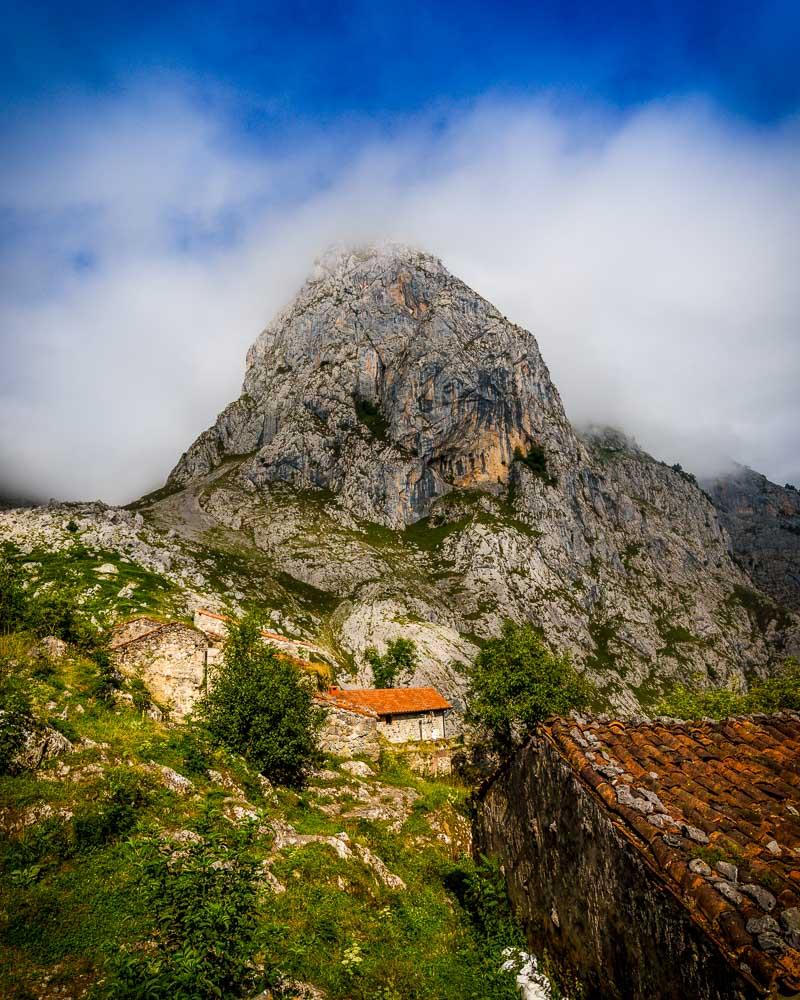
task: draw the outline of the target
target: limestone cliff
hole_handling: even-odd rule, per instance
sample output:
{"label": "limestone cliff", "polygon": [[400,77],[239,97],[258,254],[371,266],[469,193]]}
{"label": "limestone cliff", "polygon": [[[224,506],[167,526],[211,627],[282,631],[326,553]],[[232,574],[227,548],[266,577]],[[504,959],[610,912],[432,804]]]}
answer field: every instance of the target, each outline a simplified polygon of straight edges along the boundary
{"label": "limestone cliff", "polygon": [[[537,623],[554,646],[570,651],[599,684],[605,703],[625,710],[650,705],[675,680],[742,685],[798,649],[798,620],[761,589],[731,555],[731,541],[712,502],[691,477],[652,458],[619,432],[603,428],[577,433],[569,421],[532,334],[513,324],[430,255],[403,247],[393,246],[328,254],[288,307],[262,332],[249,352],[242,394],[182,456],[163,490],[136,503],[136,514],[93,508],[51,508],[0,514],[0,539],[40,538],[39,548],[96,543],[123,551],[192,592],[192,607],[262,607],[279,630],[321,643],[343,666],[340,682],[371,683],[363,651],[401,634],[415,639],[419,666],[400,682],[435,685],[458,707],[464,694],[463,668],[482,639],[498,632],[504,618]],[[65,529],[76,518],[77,536]]]}
{"label": "limestone cliff", "polygon": [[441,658],[464,661],[470,651],[459,638],[494,634],[504,617],[537,622],[557,646],[570,648],[615,705],[647,704],[675,678],[742,684],[751,672],[763,673],[797,643],[797,622],[759,592],[729,553],[729,540],[713,505],[691,478],[656,461],[616,431],[594,429],[580,437],[570,424],[533,335],[512,323],[426,253],[392,245],[325,256],[293,302],[263,331],[249,352],[242,394],[185,453],[169,478],[170,487],[193,491],[205,515],[249,537],[289,574],[332,595],[336,606],[328,626],[358,667],[363,646],[403,629],[438,636],[423,676],[458,694],[458,682],[443,676]]}
{"label": "limestone cliff", "polygon": [[796,611],[800,609],[800,492],[792,486],[781,487],[749,468],[738,466],[730,474],[702,483],[715,505],[720,520],[730,536],[732,553],[761,589],[775,600]]}

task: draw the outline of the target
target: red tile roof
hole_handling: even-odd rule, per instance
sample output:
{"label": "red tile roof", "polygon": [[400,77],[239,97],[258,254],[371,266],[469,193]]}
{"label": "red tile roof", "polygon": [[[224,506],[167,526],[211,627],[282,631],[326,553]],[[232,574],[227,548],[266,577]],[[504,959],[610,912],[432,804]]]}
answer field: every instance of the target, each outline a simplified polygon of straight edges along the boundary
{"label": "red tile roof", "polygon": [[783,712],[773,716],[750,716],[719,722],[627,722],[560,718],[543,727],[543,735],[570,764],[585,786],[604,803],[615,824],[735,965],[765,990],[800,992],[800,713]]}
{"label": "red tile roof", "polygon": [[347,689],[331,688],[322,696],[324,700],[351,711],[378,716],[400,714],[409,714],[452,709],[451,705],[433,687],[416,687],[412,688],[369,689]]}

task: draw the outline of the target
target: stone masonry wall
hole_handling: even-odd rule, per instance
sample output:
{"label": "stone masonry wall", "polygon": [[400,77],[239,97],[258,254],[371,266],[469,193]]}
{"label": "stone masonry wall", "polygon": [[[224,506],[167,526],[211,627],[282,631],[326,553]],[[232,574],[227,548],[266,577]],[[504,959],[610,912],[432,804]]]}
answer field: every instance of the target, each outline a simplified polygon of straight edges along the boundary
{"label": "stone masonry wall", "polygon": [[376,718],[348,711],[335,707],[325,706],[327,715],[319,740],[321,750],[342,757],[366,756],[377,761],[380,751]]}
{"label": "stone masonry wall", "polygon": [[206,655],[209,645],[207,638],[199,631],[181,624],[171,624],[113,651],[114,663],[122,673],[129,676],[140,676],[156,701],[168,707],[173,715],[179,718],[185,715],[203,694],[206,675]]}
{"label": "stone masonry wall", "polygon": [[391,722],[387,721],[383,718],[378,721],[378,732],[392,743],[417,742],[421,740],[438,739],[444,738],[443,713],[430,713],[426,712],[393,716]]}
{"label": "stone masonry wall", "polygon": [[712,941],[692,920],[683,906],[672,896],[553,747],[543,739],[534,739],[480,789],[475,801],[474,832],[476,855],[489,854],[502,864],[512,904],[522,922],[533,953],[550,956],[566,985],[577,980],[583,987],[582,997],[615,1000],[744,1000],[761,994],[729,964]]}

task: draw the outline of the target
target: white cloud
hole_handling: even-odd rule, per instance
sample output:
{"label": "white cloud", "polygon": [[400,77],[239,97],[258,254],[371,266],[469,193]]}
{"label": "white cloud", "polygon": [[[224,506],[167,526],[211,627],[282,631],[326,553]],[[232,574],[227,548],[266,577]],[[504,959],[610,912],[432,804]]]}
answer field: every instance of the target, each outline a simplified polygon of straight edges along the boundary
{"label": "white cloud", "polygon": [[419,244],[439,254],[451,270],[536,334],[573,421],[616,422],[659,456],[703,473],[734,457],[780,481],[800,479],[799,321],[800,137],[796,128],[750,129],[726,122],[702,104],[659,105],[623,119],[594,112],[558,111],[551,104],[492,102],[438,119],[416,119],[388,138],[349,128],[347,134],[258,149],[232,142],[223,107],[197,107],[183,91],[161,89],[110,102],[66,108],[26,125],[0,175],[4,206],[18,228],[6,242],[0,328],[4,366],[0,374],[0,458],[8,485],[31,494],[127,500],[160,484],[182,450],[238,392],[246,346],[302,281],[316,253],[330,241],[391,238]]}

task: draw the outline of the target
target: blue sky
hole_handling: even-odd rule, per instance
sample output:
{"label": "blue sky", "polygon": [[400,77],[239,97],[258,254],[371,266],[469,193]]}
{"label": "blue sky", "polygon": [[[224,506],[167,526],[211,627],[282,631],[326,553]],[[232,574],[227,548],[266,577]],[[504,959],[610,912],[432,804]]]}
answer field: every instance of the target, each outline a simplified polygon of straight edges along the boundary
{"label": "blue sky", "polygon": [[621,109],[657,99],[701,92],[745,119],[769,122],[796,111],[800,95],[797,53],[800,36],[800,6],[793,0],[586,0],[542,0],[528,3],[463,1],[457,3],[295,2],[285,3],[10,3],[5,13],[0,82],[11,104],[35,105],[71,91],[99,94],[120,90],[133,77],[149,72],[181,74],[215,91],[226,89],[241,115],[242,128],[257,134],[279,123],[335,123],[345,115],[388,122],[431,105],[469,100],[489,91],[527,95],[551,88],[569,99],[605,101]]}
{"label": "blue sky", "polygon": [[738,458],[780,481],[800,481],[798,232],[800,228],[800,4],[795,0],[672,2],[590,2],[388,4],[356,2],[99,4],[6,4],[0,41],[0,139],[0,481],[29,494],[126,500],[159,484],[184,447],[238,391],[245,348],[306,275],[315,254],[331,241],[397,238],[423,245],[537,335],[573,419],[619,423],[659,456],[703,473]]}

